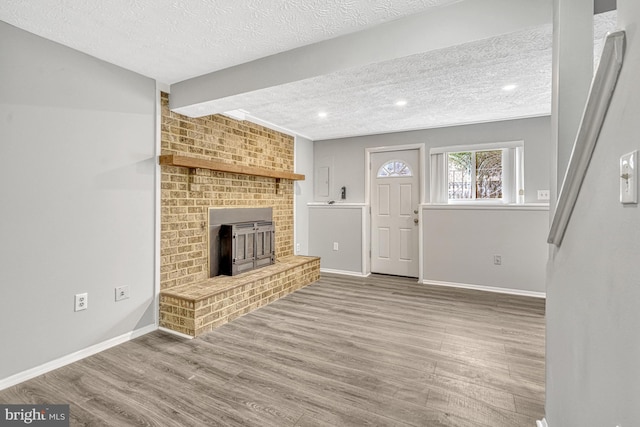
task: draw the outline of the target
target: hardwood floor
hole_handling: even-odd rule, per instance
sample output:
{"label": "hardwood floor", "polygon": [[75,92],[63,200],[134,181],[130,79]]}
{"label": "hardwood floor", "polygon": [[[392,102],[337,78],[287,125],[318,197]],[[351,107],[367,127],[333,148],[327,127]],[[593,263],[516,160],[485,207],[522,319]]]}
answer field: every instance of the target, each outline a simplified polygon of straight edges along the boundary
{"label": "hardwood floor", "polygon": [[320,281],[191,341],[157,331],[0,392],[0,403],[71,403],[71,425],[218,426],[418,426],[503,427],[535,426],[535,420],[544,417],[544,300],[538,299],[416,284],[415,280],[377,275],[364,279],[324,274]]}

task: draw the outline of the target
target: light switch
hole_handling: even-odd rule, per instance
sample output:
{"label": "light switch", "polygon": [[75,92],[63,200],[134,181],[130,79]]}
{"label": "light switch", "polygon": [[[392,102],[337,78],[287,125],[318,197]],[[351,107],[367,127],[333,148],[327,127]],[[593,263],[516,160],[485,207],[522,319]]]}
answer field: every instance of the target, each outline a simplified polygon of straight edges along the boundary
{"label": "light switch", "polygon": [[637,203],[637,150],[621,156],[620,161],[620,202],[624,204],[632,204]]}

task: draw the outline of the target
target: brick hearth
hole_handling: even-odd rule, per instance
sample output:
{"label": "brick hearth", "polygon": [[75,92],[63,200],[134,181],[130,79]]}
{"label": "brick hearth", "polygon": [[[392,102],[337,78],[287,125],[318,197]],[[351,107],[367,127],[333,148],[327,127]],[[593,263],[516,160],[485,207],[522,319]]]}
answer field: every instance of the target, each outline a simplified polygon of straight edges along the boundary
{"label": "brick hearth", "polygon": [[217,276],[202,282],[174,287],[161,293],[160,304],[160,326],[174,330],[194,337],[209,331],[238,317],[278,299],[319,279],[319,258],[315,257],[289,256],[272,265],[235,276]]}

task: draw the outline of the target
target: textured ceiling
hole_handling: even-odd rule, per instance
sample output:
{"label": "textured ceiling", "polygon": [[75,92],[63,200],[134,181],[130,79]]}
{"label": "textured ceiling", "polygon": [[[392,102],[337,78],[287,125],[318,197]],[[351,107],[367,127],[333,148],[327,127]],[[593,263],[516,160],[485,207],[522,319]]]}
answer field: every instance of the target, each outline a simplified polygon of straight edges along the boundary
{"label": "textured ceiling", "polygon": [[[242,107],[251,115],[294,131],[315,140],[471,123],[551,114],[552,30],[551,24],[519,32],[367,66],[240,95]],[[605,34],[615,28],[616,12],[610,12],[595,16],[594,29],[594,58],[598,60]],[[518,86],[513,90],[504,92],[503,87],[510,84]],[[397,100],[405,100],[407,104],[401,107],[394,105]],[[320,110],[328,113],[324,119],[318,116]]]}
{"label": "textured ceiling", "polygon": [[[165,83],[172,83],[291,49],[364,29],[401,17],[460,0],[245,0],[173,0],[160,3],[156,0],[111,0],[106,2],[90,0],[1,0],[0,20]],[[341,71],[318,77],[235,96],[231,105],[240,105],[252,116],[316,140],[549,114],[551,102],[551,29],[549,25],[394,60]],[[596,16],[594,36],[597,43],[595,51],[598,56],[605,33],[615,28],[615,11]],[[501,88],[509,83],[518,86],[508,93]],[[405,99],[408,104],[399,108],[394,102]],[[317,117],[320,110],[328,113],[326,118]]]}
{"label": "textured ceiling", "polygon": [[[549,114],[551,102],[551,27],[536,29],[416,55],[359,68],[334,73],[320,77],[241,95],[244,107],[251,115],[296,131],[315,140],[357,135],[416,129],[527,116]],[[517,89],[508,92],[501,89],[508,84],[517,84]],[[400,107],[394,104],[402,99],[408,103]],[[328,113],[324,119],[318,116],[319,110]]]}
{"label": "textured ceiling", "polygon": [[86,0],[1,0],[0,5],[0,19],[17,27],[168,84],[316,42],[365,29],[382,23],[458,0],[319,0],[110,0],[106,1]]}

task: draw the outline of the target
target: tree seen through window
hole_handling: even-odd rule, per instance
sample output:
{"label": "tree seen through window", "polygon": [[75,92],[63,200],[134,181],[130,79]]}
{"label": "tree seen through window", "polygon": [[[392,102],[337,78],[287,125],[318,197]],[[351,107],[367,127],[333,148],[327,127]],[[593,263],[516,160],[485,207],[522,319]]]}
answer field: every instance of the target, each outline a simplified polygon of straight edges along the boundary
{"label": "tree seen through window", "polygon": [[488,150],[486,151],[477,151],[455,152],[448,153],[447,161],[448,173],[448,200],[503,199],[503,177],[502,150]]}

